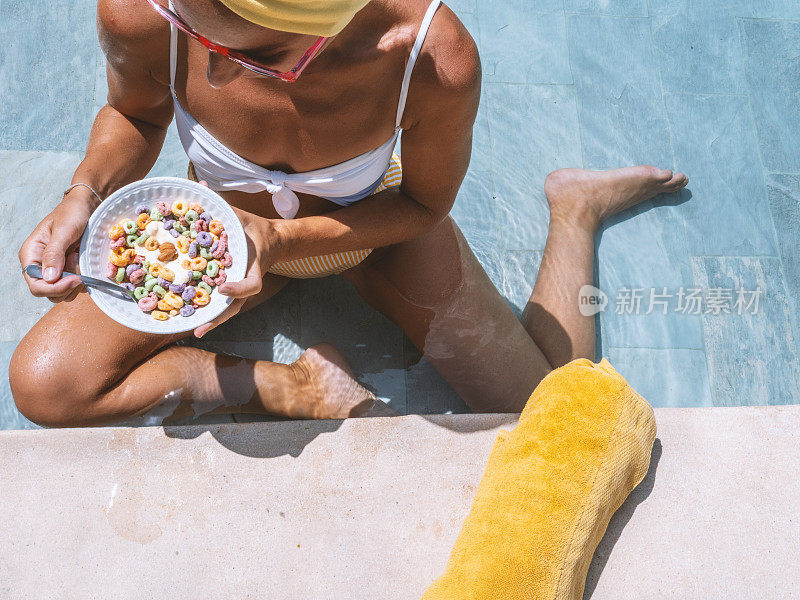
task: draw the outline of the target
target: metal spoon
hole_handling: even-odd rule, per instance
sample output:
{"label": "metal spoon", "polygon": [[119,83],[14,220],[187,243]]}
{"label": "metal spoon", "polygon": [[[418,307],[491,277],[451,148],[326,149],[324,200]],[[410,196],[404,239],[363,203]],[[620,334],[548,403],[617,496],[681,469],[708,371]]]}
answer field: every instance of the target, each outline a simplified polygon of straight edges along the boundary
{"label": "metal spoon", "polygon": [[[61,278],[70,275],[77,275],[85,285],[93,287],[112,294],[117,297],[136,303],[136,301],[125,288],[116,284],[91,277],[77,274],[66,271],[62,271]],[[29,264],[21,270],[34,278],[43,279],[41,265],[35,264]]]}

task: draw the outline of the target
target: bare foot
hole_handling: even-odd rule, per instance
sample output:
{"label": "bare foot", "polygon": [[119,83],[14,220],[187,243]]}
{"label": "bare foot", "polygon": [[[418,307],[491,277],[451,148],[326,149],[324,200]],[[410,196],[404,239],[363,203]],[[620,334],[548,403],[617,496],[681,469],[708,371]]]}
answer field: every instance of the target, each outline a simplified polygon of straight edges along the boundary
{"label": "bare foot", "polygon": [[312,407],[309,417],[320,419],[335,419],[368,416],[388,416],[397,414],[356,381],[348,364],[340,352],[330,345],[324,343],[308,348],[292,366],[302,384],[307,390],[305,395]]}
{"label": "bare foot", "polygon": [[662,169],[652,166],[635,166],[606,171],[595,171],[572,168],[553,171],[545,179],[544,190],[550,206],[551,218],[564,219],[595,231],[602,221],[614,214],[629,208],[658,194],[674,192],[686,186],[689,178],[684,174]]}

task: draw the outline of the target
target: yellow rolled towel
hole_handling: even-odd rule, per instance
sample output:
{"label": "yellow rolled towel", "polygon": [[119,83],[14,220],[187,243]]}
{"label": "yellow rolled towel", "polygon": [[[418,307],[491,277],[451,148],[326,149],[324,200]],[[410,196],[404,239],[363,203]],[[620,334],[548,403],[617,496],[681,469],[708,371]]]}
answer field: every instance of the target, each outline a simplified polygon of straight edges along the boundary
{"label": "yellow rolled towel", "polygon": [[513,432],[499,432],[472,505],[443,574],[426,591],[422,600],[579,600],[582,596],[588,569],[594,552],[614,512],[647,473],[656,427],[652,407],[603,359],[599,364],[580,358],[550,373],[537,387],[527,403]]}

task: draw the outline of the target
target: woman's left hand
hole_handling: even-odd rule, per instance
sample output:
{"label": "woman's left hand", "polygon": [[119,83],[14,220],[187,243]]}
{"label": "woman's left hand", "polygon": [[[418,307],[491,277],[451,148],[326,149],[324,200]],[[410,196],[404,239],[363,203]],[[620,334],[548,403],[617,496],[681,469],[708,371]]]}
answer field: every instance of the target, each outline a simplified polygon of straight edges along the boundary
{"label": "woman's left hand", "polygon": [[[270,260],[271,250],[277,245],[277,238],[274,230],[270,225],[270,220],[242,210],[234,206],[231,206],[242,224],[247,241],[249,264],[244,278],[239,281],[226,281],[215,289],[220,293],[234,298],[228,308],[213,320],[194,329],[194,334],[199,338],[209,331],[237,314],[247,298],[259,293],[262,288],[262,279],[270,265],[274,261]],[[202,185],[207,185],[205,181],[200,181]]]}

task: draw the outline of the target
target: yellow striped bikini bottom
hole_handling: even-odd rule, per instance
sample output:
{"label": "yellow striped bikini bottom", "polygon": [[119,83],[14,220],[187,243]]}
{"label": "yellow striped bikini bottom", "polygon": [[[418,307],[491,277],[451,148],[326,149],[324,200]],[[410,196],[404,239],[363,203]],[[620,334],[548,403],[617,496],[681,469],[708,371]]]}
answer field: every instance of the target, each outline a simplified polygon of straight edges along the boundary
{"label": "yellow striped bikini bottom", "polygon": [[[267,272],[293,278],[314,278],[340,273],[361,263],[374,250],[370,249],[347,251],[280,262],[273,264]],[[397,154],[393,154],[387,171],[380,185],[373,193],[377,193],[391,187],[399,186],[402,178],[402,169],[400,159]],[[188,180],[198,181],[191,161],[190,160],[187,173]]]}

